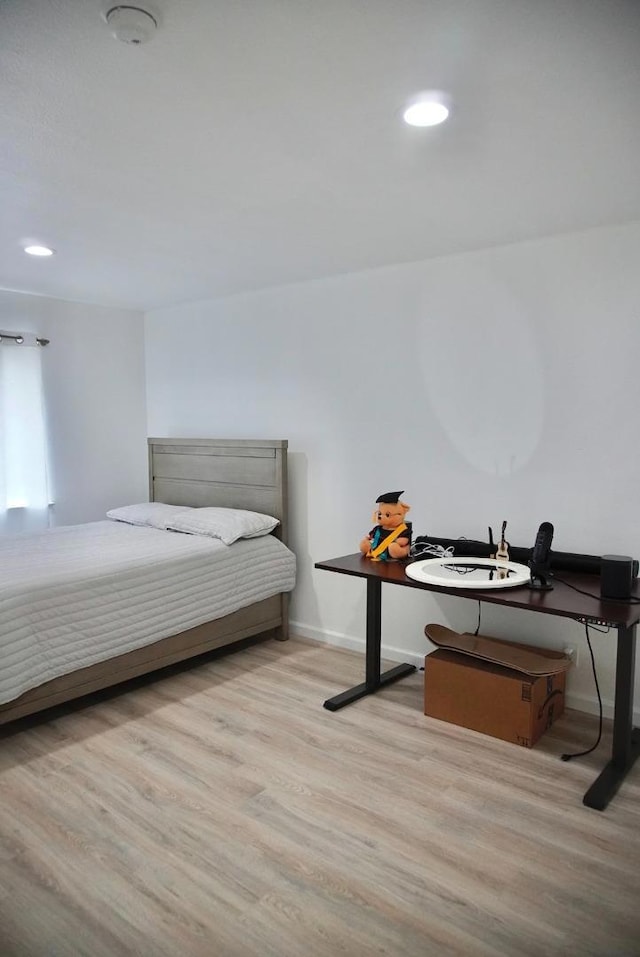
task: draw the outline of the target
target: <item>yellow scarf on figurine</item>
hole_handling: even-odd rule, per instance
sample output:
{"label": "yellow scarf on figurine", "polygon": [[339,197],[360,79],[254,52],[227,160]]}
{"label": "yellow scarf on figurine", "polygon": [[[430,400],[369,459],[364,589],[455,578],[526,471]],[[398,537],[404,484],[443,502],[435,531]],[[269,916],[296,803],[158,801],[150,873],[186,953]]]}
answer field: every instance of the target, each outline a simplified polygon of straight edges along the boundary
{"label": "yellow scarf on figurine", "polygon": [[411,545],[411,523],[405,522],[405,516],[411,507],[399,499],[403,491],[383,493],[376,500],[377,507],[373,514],[372,520],[377,523],[360,543],[360,551],[366,557],[374,561],[395,561],[408,557]]}

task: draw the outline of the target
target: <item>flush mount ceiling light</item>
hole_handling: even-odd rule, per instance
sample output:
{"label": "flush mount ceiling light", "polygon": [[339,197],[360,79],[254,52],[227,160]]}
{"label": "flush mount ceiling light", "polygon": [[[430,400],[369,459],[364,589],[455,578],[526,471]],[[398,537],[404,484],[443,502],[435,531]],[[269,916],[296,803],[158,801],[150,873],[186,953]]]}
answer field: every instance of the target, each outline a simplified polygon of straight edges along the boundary
{"label": "flush mount ceiling light", "polygon": [[28,254],[33,256],[46,257],[50,256],[54,254],[54,250],[48,247],[41,245],[35,245],[29,245],[24,247],[24,251]]}
{"label": "flush mount ceiling light", "polygon": [[147,10],[132,5],[118,5],[109,9],[104,16],[113,36],[118,40],[126,44],[139,45],[148,41],[154,34],[158,26],[158,22],[155,16]]}
{"label": "flush mount ceiling light", "polygon": [[418,127],[426,127],[438,125],[446,120],[449,114],[449,109],[444,95],[434,91],[422,93],[412,98],[405,108],[403,114],[403,119],[407,124]]}

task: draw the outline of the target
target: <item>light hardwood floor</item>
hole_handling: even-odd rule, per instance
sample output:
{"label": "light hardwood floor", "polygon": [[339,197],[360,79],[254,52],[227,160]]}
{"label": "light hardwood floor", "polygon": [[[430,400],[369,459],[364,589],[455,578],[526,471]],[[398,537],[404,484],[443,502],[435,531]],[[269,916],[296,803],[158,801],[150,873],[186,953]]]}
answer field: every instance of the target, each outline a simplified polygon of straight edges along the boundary
{"label": "light hardwood floor", "polygon": [[582,795],[608,758],[609,728],[597,754],[567,764],[559,754],[591,744],[598,719],[569,712],[531,751],[423,717],[421,673],[332,715],[321,707],[324,698],[362,680],[364,661],[356,654],[294,639],[287,643],[266,642],[3,736],[0,745],[0,955],[7,957],[365,957],[371,955],[457,957],[637,957],[640,953],[640,765],[634,770],[604,814],[583,807]]}

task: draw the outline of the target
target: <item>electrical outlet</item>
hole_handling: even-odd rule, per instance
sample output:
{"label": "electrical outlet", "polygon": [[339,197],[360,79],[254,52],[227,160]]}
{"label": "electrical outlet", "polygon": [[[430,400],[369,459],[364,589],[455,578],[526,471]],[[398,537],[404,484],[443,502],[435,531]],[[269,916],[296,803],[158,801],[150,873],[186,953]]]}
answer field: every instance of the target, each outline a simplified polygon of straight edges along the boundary
{"label": "electrical outlet", "polygon": [[577,667],[578,661],[578,653],[576,648],[572,646],[564,646],[563,651],[564,655],[570,659],[574,667]]}

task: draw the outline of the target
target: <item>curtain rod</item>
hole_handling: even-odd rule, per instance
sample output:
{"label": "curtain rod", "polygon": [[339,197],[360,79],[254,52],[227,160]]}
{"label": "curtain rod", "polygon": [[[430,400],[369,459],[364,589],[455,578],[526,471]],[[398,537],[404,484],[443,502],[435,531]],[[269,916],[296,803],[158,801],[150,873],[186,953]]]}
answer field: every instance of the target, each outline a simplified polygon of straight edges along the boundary
{"label": "curtain rod", "polygon": [[[23,334],[12,334],[4,332],[0,332],[0,342],[4,339],[9,339],[14,341],[18,344],[24,344],[25,338]],[[35,339],[36,345],[45,346],[49,344],[51,340],[36,336]]]}

